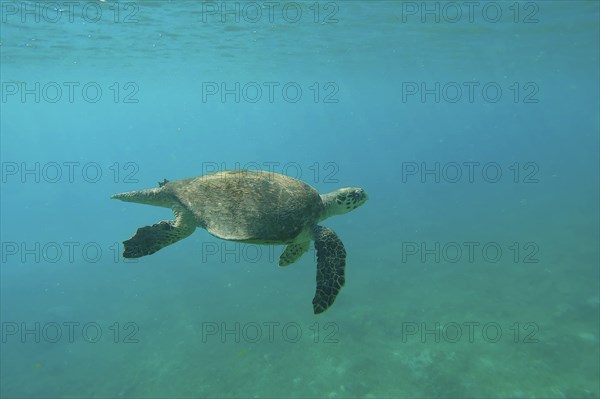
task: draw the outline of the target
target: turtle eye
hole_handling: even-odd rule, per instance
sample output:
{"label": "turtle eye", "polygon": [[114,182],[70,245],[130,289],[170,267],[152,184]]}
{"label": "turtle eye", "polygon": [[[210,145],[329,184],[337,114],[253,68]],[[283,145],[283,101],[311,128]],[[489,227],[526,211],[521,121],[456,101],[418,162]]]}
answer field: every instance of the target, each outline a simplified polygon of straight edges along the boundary
{"label": "turtle eye", "polygon": [[356,192],[351,193],[351,197],[354,203],[360,200],[362,196],[360,192],[354,191]]}

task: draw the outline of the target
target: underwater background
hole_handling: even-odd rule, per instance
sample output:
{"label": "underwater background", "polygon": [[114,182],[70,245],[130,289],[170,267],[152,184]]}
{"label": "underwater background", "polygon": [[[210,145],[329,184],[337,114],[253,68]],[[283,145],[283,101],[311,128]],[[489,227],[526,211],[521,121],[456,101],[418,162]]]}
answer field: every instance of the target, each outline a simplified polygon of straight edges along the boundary
{"label": "underwater background", "polygon": [[[78,1],[74,2],[1,1],[1,9],[1,329],[1,398],[260,398],[599,398],[599,3],[595,1],[462,2],[348,1],[326,2]],[[323,221],[342,238],[347,252],[346,283],[333,306],[321,315],[312,315],[316,265],[314,249],[288,268],[276,266],[283,247],[247,245],[219,240],[200,228],[189,238],[134,262],[121,258],[122,244],[139,227],[173,218],[169,209],[110,200],[113,193],[156,187],[158,181],[192,177],[220,169],[268,169],[304,180],[323,194],[345,186],[364,187],[370,200],[354,212]]]}

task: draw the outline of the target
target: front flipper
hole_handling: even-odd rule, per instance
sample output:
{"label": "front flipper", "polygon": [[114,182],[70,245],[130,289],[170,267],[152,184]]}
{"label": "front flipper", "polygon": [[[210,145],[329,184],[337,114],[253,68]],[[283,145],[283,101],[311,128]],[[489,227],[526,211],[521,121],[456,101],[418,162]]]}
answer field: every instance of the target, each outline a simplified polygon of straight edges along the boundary
{"label": "front flipper", "polygon": [[295,262],[308,250],[310,242],[306,241],[301,243],[294,243],[287,245],[284,251],[280,257],[279,266],[286,266],[291,264]]}
{"label": "front flipper", "polygon": [[177,220],[163,221],[151,226],[147,226],[137,229],[135,235],[128,240],[123,242],[124,246],[123,258],[137,258],[152,254],[163,248],[191,235],[194,231],[196,227],[194,216],[190,212],[176,207],[174,211]]}
{"label": "front flipper", "polygon": [[317,265],[316,292],[312,302],[313,304],[314,313],[318,314],[323,312],[334,303],[335,299],[345,282],[345,276],[344,278],[346,252],[342,242],[333,230],[325,227],[317,226],[314,228],[315,246],[317,253]]}

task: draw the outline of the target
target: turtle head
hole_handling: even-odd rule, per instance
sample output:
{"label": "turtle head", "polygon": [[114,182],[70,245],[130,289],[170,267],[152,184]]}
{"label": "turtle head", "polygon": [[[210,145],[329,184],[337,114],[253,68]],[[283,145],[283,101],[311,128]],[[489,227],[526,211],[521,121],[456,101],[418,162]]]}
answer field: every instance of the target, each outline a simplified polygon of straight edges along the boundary
{"label": "turtle head", "polygon": [[111,199],[118,199],[122,201],[138,203],[170,208],[174,205],[174,201],[172,196],[165,186],[166,183],[160,187],[151,189],[133,191],[112,195]]}
{"label": "turtle head", "polygon": [[322,220],[334,215],[341,215],[349,212],[364,204],[367,200],[368,196],[364,190],[360,188],[349,187],[347,188],[342,188],[328,194],[320,195],[325,206],[325,214]]}

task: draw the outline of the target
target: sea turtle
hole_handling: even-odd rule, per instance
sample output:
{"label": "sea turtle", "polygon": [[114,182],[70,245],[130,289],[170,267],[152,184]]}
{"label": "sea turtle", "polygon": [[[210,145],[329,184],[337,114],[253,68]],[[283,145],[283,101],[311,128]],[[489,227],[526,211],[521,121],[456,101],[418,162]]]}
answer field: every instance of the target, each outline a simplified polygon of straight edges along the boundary
{"label": "sea turtle", "polygon": [[133,237],[124,242],[124,258],[137,258],[151,254],[192,234],[197,227],[205,228],[211,234],[221,239],[256,244],[282,244],[286,246],[279,260],[279,266],[286,266],[295,262],[308,250],[310,241],[314,240],[317,253],[317,282],[316,293],[312,302],[315,315],[321,313],[331,306],[345,281],[344,273],[346,253],[343,244],[334,231],[317,224],[331,216],[346,213],[365,203],[367,195],[361,188],[342,188],[322,196],[311,186],[299,180],[280,174],[264,171],[230,170],[174,181],[163,180],[157,188],[129,192],[113,195],[114,199],[171,208],[176,220],[162,221],[154,225],[139,228]]}

